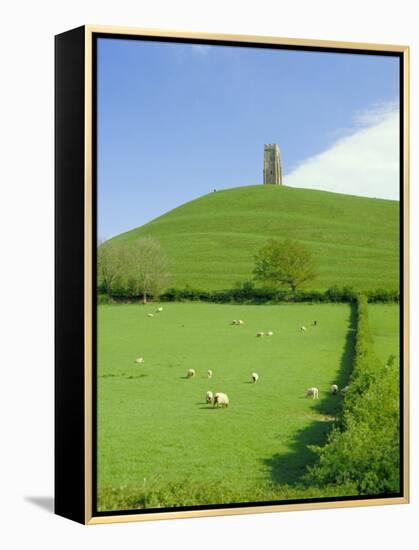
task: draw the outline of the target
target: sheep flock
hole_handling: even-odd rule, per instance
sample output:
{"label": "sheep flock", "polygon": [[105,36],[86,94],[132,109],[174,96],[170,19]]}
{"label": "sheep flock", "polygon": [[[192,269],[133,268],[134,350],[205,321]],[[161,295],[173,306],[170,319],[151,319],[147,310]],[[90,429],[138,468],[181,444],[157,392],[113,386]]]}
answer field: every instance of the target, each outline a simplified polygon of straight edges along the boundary
{"label": "sheep flock", "polygon": [[[205,402],[215,408],[228,408],[230,401],[228,395],[223,392],[215,392],[208,390],[205,396]],[[334,396],[340,394],[344,397],[350,386],[346,386],[339,391],[338,385],[334,383],[330,387],[330,394]],[[308,388],[305,392],[306,397],[314,400],[319,399],[319,389],[314,386]],[[262,338],[266,336],[271,337],[275,334],[271,329],[267,331],[259,331],[255,334],[257,338]],[[189,368],[186,373],[186,379],[192,379],[196,378],[196,370],[193,368]],[[256,372],[252,372],[250,376],[250,382],[255,385],[259,380],[259,374]],[[234,319],[229,324],[233,326],[242,326],[246,323],[240,319]],[[163,307],[159,306],[155,311],[155,313],[147,313],[147,316],[151,318],[156,314],[163,312]],[[299,327],[299,333],[306,333],[308,329],[304,324]],[[135,363],[140,364],[144,364],[145,361],[143,357],[139,357],[135,359]],[[207,369],[207,378],[212,379],[214,374],[212,369]],[[311,323],[311,327],[318,327],[318,322],[316,320]]]}

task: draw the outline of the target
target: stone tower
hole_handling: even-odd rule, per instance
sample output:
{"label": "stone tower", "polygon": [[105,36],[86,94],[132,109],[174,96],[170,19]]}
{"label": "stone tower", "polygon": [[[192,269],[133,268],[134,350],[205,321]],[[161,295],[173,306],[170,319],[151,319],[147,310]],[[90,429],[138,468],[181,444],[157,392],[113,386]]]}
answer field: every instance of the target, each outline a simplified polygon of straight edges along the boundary
{"label": "stone tower", "polygon": [[282,170],[281,165],[279,148],[277,144],[264,144],[264,164],[263,183],[265,184],[282,185]]}

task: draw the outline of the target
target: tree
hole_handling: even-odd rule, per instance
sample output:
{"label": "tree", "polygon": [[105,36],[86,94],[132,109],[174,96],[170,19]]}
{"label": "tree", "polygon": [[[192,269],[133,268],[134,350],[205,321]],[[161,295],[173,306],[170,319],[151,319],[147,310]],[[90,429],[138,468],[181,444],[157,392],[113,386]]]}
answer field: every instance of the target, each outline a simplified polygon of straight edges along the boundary
{"label": "tree", "polygon": [[169,280],[169,263],[167,258],[161,248],[159,242],[151,238],[143,238],[136,242],[130,251],[131,256],[130,267],[130,277],[137,292],[143,296],[143,303],[147,303],[147,295],[158,296],[167,285]]}
{"label": "tree", "polygon": [[255,256],[255,264],[254,273],[255,279],[261,281],[269,283],[275,286],[286,284],[290,286],[293,294],[302,283],[314,279],[317,275],[311,253],[305,246],[294,240],[287,239],[283,241],[275,240],[269,240],[267,244],[261,248]]}
{"label": "tree", "polygon": [[109,298],[112,296],[112,288],[117,278],[122,275],[128,263],[128,254],[126,246],[117,245],[111,242],[105,242],[100,244],[97,250],[97,272],[100,285],[101,284]]}

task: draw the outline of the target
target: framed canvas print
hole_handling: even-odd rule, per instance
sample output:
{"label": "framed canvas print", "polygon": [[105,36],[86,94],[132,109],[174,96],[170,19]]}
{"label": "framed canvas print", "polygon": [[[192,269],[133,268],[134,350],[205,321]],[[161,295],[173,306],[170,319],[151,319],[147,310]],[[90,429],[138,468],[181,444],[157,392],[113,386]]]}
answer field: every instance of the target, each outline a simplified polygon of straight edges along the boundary
{"label": "framed canvas print", "polygon": [[84,26],[56,36],[56,470],[56,513],[82,523],[93,523],[401,503],[408,503],[408,173],[409,123],[408,46],[381,45]]}

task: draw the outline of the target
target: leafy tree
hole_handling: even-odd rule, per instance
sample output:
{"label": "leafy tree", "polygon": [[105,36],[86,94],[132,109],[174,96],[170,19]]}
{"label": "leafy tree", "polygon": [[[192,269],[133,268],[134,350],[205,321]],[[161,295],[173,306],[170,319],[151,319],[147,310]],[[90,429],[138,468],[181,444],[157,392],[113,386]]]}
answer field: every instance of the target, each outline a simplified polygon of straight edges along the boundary
{"label": "leafy tree", "polygon": [[111,242],[107,242],[100,244],[97,250],[97,271],[99,283],[105,291],[109,298],[111,297],[113,287],[116,281],[123,273],[128,263],[129,254],[126,247],[115,244]]}
{"label": "leafy tree", "polygon": [[311,253],[305,246],[294,240],[287,239],[282,241],[272,239],[264,246],[259,251],[255,257],[255,264],[254,273],[255,279],[261,281],[272,284],[273,286],[282,285],[289,285],[294,294],[298,287],[305,282],[314,279],[317,275]]}
{"label": "leafy tree", "polygon": [[143,303],[147,303],[147,295],[158,296],[167,285],[169,280],[169,262],[158,241],[151,238],[144,238],[137,241],[134,246],[130,249],[130,278],[137,292],[143,296]]}

